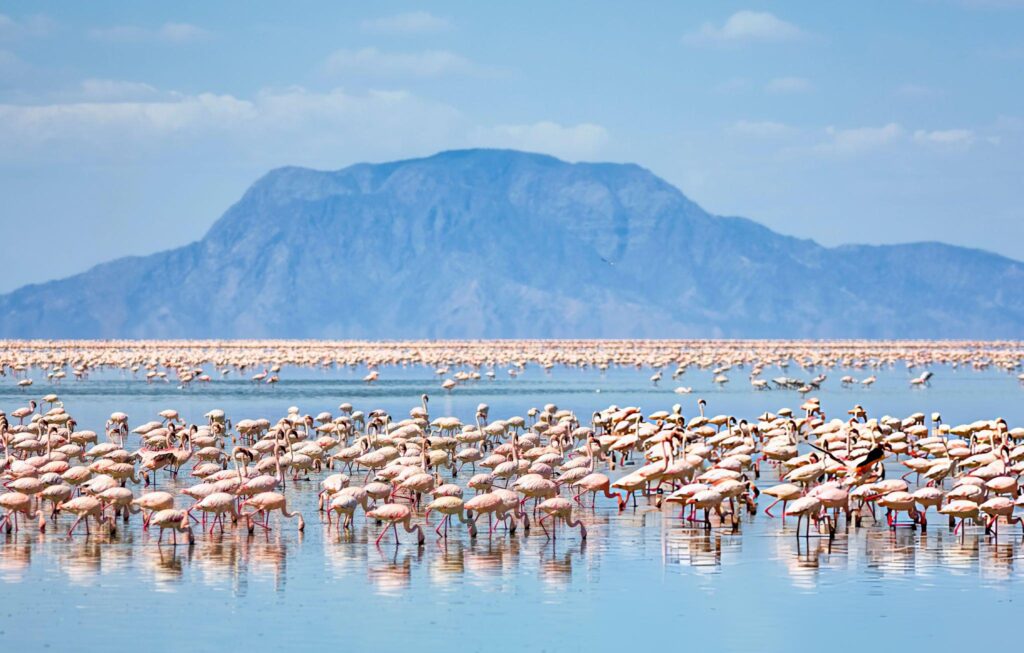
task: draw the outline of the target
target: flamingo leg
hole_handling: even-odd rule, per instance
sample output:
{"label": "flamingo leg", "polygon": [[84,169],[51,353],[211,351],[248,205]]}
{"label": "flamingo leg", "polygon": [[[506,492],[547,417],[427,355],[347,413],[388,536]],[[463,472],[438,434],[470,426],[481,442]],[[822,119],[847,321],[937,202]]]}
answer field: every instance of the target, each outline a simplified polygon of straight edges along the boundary
{"label": "flamingo leg", "polygon": [[384,536],[387,532],[388,528],[386,526],[379,535],[375,543],[377,545],[379,545]]}

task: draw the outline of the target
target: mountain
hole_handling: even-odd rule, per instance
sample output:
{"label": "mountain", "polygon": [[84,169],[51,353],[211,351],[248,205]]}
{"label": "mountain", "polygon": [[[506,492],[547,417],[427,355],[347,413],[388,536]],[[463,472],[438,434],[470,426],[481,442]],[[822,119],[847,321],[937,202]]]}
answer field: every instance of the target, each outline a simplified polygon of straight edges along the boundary
{"label": "mountain", "polygon": [[62,280],[24,287],[0,297],[0,337],[38,338],[189,337],[474,338],[479,337],[887,337],[1021,338],[1024,334],[1024,264],[986,252],[934,243],[826,248],[812,241],[780,235],[748,219],[710,215],[665,181],[637,165],[564,162],[548,156],[504,150],[448,151],[426,158],[379,164],[358,164],[333,173],[292,167],[270,171],[216,222],[200,242],[144,257],[125,257]]}

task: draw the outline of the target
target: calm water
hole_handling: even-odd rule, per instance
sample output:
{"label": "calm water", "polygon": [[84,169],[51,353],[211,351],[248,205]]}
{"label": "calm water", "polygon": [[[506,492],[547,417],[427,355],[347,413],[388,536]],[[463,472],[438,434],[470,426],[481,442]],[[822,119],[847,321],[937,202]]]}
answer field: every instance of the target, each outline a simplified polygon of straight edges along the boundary
{"label": "calm water", "polygon": [[[867,526],[827,539],[796,540],[792,528],[761,514],[744,522],[740,534],[689,527],[668,506],[662,511],[646,503],[619,513],[608,499],[587,518],[590,537],[582,544],[576,531],[563,531],[553,543],[538,531],[470,540],[460,528],[445,548],[434,543],[432,528],[422,549],[406,534],[401,545],[372,545],[379,529],[358,516],[353,534],[339,536],[319,523],[314,509],[318,480],[289,485],[288,495],[309,521],[304,535],[290,522],[268,534],[198,534],[196,547],[157,547],[156,536],[143,533],[137,516],[114,537],[78,534],[66,540],[62,529],[0,536],[0,640],[11,649],[97,650],[128,646],[148,651],[299,647],[310,644],[386,652],[410,643],[422,650],[606,650],[661,645],[761,651],[804,650],[826,646],[840,650],[927,646],[940,650],[1010,642],[1024,582],[1020,529],[1004,528],[997,543],[971,528],[962,544],[934,514],[927,533]],[[695,415],[697,397],[708,399],[708,414],[728,413],[747,418],[802,402],[794,391],[752,392],[744,370],[735,370],[725,388],[712,387],[709,373],[697,371],[654,388],[648,380],[652,370],[542,370],[531,366],[520,378],[475,382],[446,395],[429,369],[385,368],[372,388],[359,382],[366,370],[285,370],[276,388],[228,380],[186,390],[108,373],[49,387],[40,379],[26,391],[0,381],[0,407],[10,410],[53,390],[83,427],[100,431],[110,411],[125,410],[135,426],[175,407],[187,421],[199,421],[210,408],[223,408],[231,418],[282,416],[294,404],[304,413],[333,412],[345,400],[362,410],[384,408],[399,419],[428,392],[431,416],[453,415],[471,422],[477,403],[489,403],[493,420],[551,402],[585,417],[609,404],[636,405],[649,412],[681,403],[686,416]],[[949,424],[1002,415],[1011,427],[1024,425],[1024,390],[1011,374],[936,368],[932,388],[909,390],[906,369],[883,371],[873,388],[841,389],[838,378],[847,372],[863,378],[868,372],[834,370],[818,395],[829,417],[841,416],[856,402],[874,415],[940,411]],[[693,386],[692,395],[673,395],[675,385]],[[791,368],[784,374],[809,378],[815,374]],[[764,379],[784,373],[770,368]],[[183,472],[180,486],[192,484]]]}

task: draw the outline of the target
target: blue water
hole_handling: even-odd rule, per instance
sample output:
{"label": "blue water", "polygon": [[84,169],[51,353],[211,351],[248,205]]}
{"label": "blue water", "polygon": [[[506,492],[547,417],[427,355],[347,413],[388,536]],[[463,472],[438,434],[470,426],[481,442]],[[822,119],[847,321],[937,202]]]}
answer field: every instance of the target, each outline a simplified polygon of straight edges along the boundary
{"label": "blue water", "polygon": [[[590,537],[582,544],[577,531],[561,531],[554,542],[538,531],[471,540],[458,528],[446,546],[435,544],[432,528],[422,549],[406,534],[401,545],[373,546],[380,529],[359,515],[352,534],[339,536],[316,519],[316,480],[288,485],[289,501],[305,513],[308,525],[301,535],[291,521],[265,535],[227,529],[223,535],[198,534],[195,548],[156,546],[156,534],[143,533],[137,516],[116,534],[64,537],[69,517],[43,535],[28,529],[0,538],[0,640],[11,650],[220,650],[296,648],[312,645],[385,652],[409,645],[421,650],[510,651],[633,650],[650,647],[753,651],[894,649],[926,646],[939,651],[1010,643],[1022,587],[1020,529],[1004,528],[997,542],[971,527],[962,542],[934,515],[928,533],[870,525],[826,538],[796,539],[791,521],[746,516],[739,533],[695,528],[645,501],[619,514],[610,499],[585,516]],[[686,416],[695,415],[698,396],[708,400],[707,412],[753,419],[762,412],[802,403],[793,391],[753,392],[743,370],[734,371],[725,387],[712,386],[710,372],[690,371],[681,380],[650,384],[650,369],[543,370],[531,365],[520,377],[474,382],[445,393],[429,368],[383,368],[378,384],[363,385],[364,369],[316,370],[286,368],[274,388],[227,379],[183,389],[110,371],[51,387],[39,375],[31,388],[19,389],[10,378],[0,381],[0,406],[9,411],[51,391],[58,393],[81,427],[99,431],[112,410],[127,411],[133,425],[154,419],[159,410],[175,407],[186,420],[199,421],[210,408],[223,408],[231,418],[280,417],[294,404],[304,413],[333,412],[344,400],[365,411],[383,407],[399,420],[428,392],[432,417],[452,415],[471,422],[478,402],[489,403],[491,419],[525,414],[530,407],[551,403],[574,410],[582,419],[610,404],[636,405],[649,412],[681,403]],[[900,367],[880,372],[873,388],[840,388],[839,376],[864,372],[834,369],[818,396],[830,418],[859,402],[874,416],[940,411],[948,424],[1004,416],[1011,427],[1024,425],[1024,390],[1012,374],[936,368],[931,388],[909,389],[910,372]],[[814,376],[768,369],[763,376]],[[694,387],[691,395],[673,394],[676,384]],[[194,483],[183,472],[179,487]]]}

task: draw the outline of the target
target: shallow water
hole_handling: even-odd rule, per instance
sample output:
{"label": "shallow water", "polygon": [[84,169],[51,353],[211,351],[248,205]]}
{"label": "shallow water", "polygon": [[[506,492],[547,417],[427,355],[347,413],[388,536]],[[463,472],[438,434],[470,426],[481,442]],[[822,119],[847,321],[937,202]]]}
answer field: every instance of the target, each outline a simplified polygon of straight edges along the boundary
{"label": "shallow water", "polygon": [[[387,651],[408,643],[425,650],[605,650],[653,645],[700,647],[710,650],[894,649],[925,644],[941,650],[1009,642],[1024,580],[1020,531],[1005,527],[997,541],[971,528],[962,542],[932,513],[927,533],[872,525],[840,531],[836,539],[794,537],[794,521],[746,516],[739,533],[693,527],[668,506],[661,511],[645,501],[621,513],[606,499],[587,517],[589,538],[582,544],[577,531],[560,530],[554,542],[538,531],[471,540],[457,528],[446,546],[437,545],[431,529],[423,549],[404,533],[400,546],[372,544],[380,530],[357,515],[353,534],[340,536],[319,523],[314,509],[318,480],[288,484],[289,501],[305,513],[308,524],[304,535],[290,522],[250,537],[243,529],[198,535],[195,548],[156,546],[156,534],[143,533],[138,516],[114,535],[64,537],[69,517],[43,535],[28,529],[0,538],[0,640],[14,648],[88,651],[127,646],[151,651],[294,647],[312,644]],[[638,405],[647,413],[681,403],[687,417],[696,413],[697,396],[708,400],[707,412],[753,419],[762,412],[802,403],[795,391],[752,391],[743,370],[733,370],[725,387],[712,387],[710,373],[693,369],[677,382],[649,383],[651,370],[543,370],[531,365],[521,377],[474,382],[445,394],[430,369],[385,367],[373,387],[359,382],[366,370],[285,369],[276,388],[228,379],[185,389],[107,372],[49,387],[40,377],[28,391],[0,380],[0,406],[9,411],[31,398],[57,391],[81,427],[99,431],[112,410],[124,410],[134,426],[171,407],[193,422],[211,408],[223,408],[230,418],[281,417],[292,404],[313,415],[347,401],[364,411],[382,407],[399,419],[428,392],[432,417],[453,415],[469,423],[479,402],[489,403],[491,419],[525,414],[528,408],[552,402],[585,417],[609,404]],[[865,371],[833,370],[818,395],[830,419],[859,402],[874,416],[940,411],[948,424],[1004,416],[1011,427],[1024,425],[1024,390],[1013,375],[936,367],[931,388],[909,389],[910,373],[899,367],[881,372],[873,388],[840,388],[839,376]],[[815,374],[768,369],[762,377]],[[674,385],[693,386],[693,395],[672,394]],[[183,472],[178,487],[193,484]],[[175,484],[162,474],[160,488]]]}

